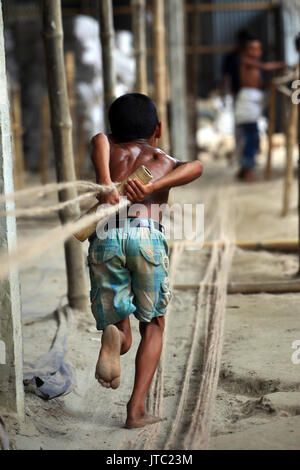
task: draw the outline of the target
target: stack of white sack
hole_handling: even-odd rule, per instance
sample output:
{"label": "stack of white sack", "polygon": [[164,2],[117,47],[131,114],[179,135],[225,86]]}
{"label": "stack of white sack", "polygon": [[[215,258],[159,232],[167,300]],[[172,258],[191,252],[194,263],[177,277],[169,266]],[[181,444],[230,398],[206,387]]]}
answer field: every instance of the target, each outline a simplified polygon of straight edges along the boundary
{"label": "stack of white sack", "polygon": [[[80,72],[80,78],[76,84],[78,99],[82,105],[82,114],[84,118],[86,132],[89,138],[93,135],[104,130],[103,101],[103,81],[100,38],[98,21],[91,17],[80,15],[75,18],[74,25],[74,35],[81,46],[80,67],[85,67],[87,72],[85,78],[84,73]],[[132,34],[128,31],[117,31],[116,34],[115,62],[117,79],[117,84],[116,95],[119,96],[133,90],[135,79],[135,62],[133,52],[133,41]]]}

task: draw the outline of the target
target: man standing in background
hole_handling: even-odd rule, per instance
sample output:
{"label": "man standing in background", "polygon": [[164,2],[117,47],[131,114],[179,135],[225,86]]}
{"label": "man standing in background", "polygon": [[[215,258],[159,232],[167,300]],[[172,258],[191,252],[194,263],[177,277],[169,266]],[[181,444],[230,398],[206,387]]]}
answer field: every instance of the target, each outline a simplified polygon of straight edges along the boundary
{"label": "man standing in background", "polygon": [[242,181],[251,182],[255,181],[254,173],[255,161],[255,157],[259,150],[259,137],[258,120],[263,115],[264,101],[264,83],[262,75],[262,71],[277,71],[285,68],[285,64],[281,62],[261,62],[262,52],[262,45],[260,40],[254,37],[249,36],[245,43],[240,55],[240,62],[238,68],[238,72],[240,88],[236,96],[235,105],[235,116],[238,153],[239,157],[240,167],[237,177]]}

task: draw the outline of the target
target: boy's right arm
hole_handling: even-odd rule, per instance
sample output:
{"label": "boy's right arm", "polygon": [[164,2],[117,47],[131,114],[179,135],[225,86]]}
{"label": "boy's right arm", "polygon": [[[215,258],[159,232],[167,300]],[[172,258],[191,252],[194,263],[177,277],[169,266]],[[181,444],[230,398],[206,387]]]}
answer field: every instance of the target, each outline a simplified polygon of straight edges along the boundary
{"label": "boy's right arm", "polygon": [[[100,133],[93,137],[91,144],[92,144],[92,154],[91,156],[95,171],[96,175],[96,180],[98,184],[112,185],[110,173],[110,145],[107,136],[101,133]],[[100,193],[98,197],[99,202],[103,204],[110,204],[114,205],[118,203],[120,198],[119,191],[116,189],[108,193]]]}
{"label": "boy's right arm", "polygon": [[153,193],[156,192],[167,189],[169,190],[174,187],[185,185],[193,181],[201,176],[203,172],[203,166],[201,162],[197,160],[189,162],[183,162],[173,159],[175,164],[173,170],[155,181],[144,185],[138,180],[129,180],[125,186],[125,195],[129,198],[132,203],[138,203],[142,202]]}
{"label": "boy's right arm", "polygon": [[277,71],[285,69],[287,67],[285,63],[283,62],[262,62],[252,59],[248,57],[243,57],[241,62],[245,65],[258,68],[265,71]]}

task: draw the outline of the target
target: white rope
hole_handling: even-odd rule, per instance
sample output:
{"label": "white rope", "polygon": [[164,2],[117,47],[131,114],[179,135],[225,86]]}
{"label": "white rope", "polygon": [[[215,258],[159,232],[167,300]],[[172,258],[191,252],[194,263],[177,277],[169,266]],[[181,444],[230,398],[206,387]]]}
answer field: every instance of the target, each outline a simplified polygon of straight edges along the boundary
{"label": "white rope", "polygon": [[8,254],[6,253],[0,255],[0,262],[1,268],[0,275],[0,279],[6,278],[10,270],[23,268],[26,263],[35,259],[43,253],[49,248],[52,248],[57,245],[63,243],[73,236],[73,234],[78,232],[95,223],[99,222],[109,216],[128,206],[130,201],[126,200],[122,200],[121,202],[114,206],[93,214],[89,214],[76,221],[73,221],[48,231],[46,235],[40,237],[36,240],[22,244],[19,244],[15,250]]}

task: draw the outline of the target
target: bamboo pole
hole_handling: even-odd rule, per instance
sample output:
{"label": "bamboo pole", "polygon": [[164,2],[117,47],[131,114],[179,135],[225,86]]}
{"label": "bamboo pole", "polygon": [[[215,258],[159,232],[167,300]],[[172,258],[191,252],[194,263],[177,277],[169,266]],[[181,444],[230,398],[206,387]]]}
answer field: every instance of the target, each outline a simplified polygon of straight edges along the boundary
{"label": "bamboo pole", "polygon": [[104,90],[104,116],[106,131],[107,133],[109,130],[108,113],[110,106],[116,97],[116,77],[114,53],[115,45],[115,39],[113,21],[113,11],[112,0],[98,0],[99,21],[100,27],[100,35],[102,55],[103,82]]}
{"label": "bamboo pole", "polygon": [[[54,146],[57,178],[58,182],[67,181],[75,181],[74,159],[73,154],[72,131],[72,124],[68,102],[66,78],[63,50],[63,35],[61,11],[61,4],[60,0],[43,0],[43,32],[45,44],[49,98],[51,113],[51,124]],[[87,295],[87,287],[84,260],[80,244],[74,237],[65,243],[65,255],[66,261],[69,305],[73,308],[83,311],[87,311],[88,302]],[[74,206],[60,212],[60,219],[63,224],[79,216],[79,205]],[[62,202],[76,197],[76,190],[73,188],[59,192],[59,200]]]}
{"label": "bamboo pole", "polygon": [[170,103],[171,115],[171,142],[172,154],[184,161],[187,161],[189,153],[188,148],[187,102],[186,91],[186,73],[185,50],[185,25],[184,4],[183,0],[168,0],[168,34],[170,75],[172,78],[170,81],[170,89],[171,99]]}
{"label": "bamboo pole", "polygon": [[[198,98],[199,76],[199,55],[197,49],[200,45],[200,13],[196,9],[192,19],[192,56],[190,66],[191,67],[189,75],[190,79],[188,84],[188,88],[190,91],[189,105],[188,107],[189,111],[190,131],[190,148],[192,159],[197,159],[198,155],[197,133],[198,127],[198,113],[197,104]],[[196,7],[198,3],[198,0],[193,0],[193,6]]]}
{"label": "bamboo pole", "polygon": [[[298,136],[297,134],[298,140],[298,263],[299,261],[298,271],[297,275],[300,276],[300,120],[299,103],[298,106]],[[299,54],[298,61],[297,74],[299,78],[300,72],[300,52]]]}
{"label": "bamboo pole", "polygon": [[273,141],[273,136],[275,132],[276,109],[276,94],[277,92],[275,83],[271,83],[270,92],[269,115],[268,138],[268,150],[267,163],[265,173],[265,179],[270,181],[272,169],[272,163]]}
{"label": "bamboo pole", "polygon": [[46,184],[50,182],[50,114],[48,94],[45,94],[42,99],[41,112],[41,149],[40,166],[40,170],[41,180],[42,184]]}
{"label": "bamboo pole", "polygon": [[[233,244],[238,248],[247,250],[256,251],[263,250],[263,251],[286,252],[297,252],[298,246],[298,240],[274,240],[262,242],[260,241],[237,241]],[[220,241],[207,242],[201,243],[194,241],[185,241],[181,242],[169,242],[169,248],[172,249],[179,244],[184,245],[184,247],[199,248],[211,248],[216,244],[219,246],[224,246],[224,242]]]}
{"label": "bamboo pole", "polygon": [[161,147],[165,152],[169,152],[169,136],[167,110],[167,75],[166,52],[166,42],[165,19],[165,13],[164,0],[154,0],[154,26],[153,30],[154,36],[154,67],[155,89],[155,99],[158,111],[160,121],[162,122],[162,130]]}
{"label": "bamboo pole", "polygon": [[76,173],[78,178],[81,179],[84,177],[84,168],[85,158],[87,151],[86,139],[84,127],[84,117],[81,115],[78,120],[78,143],[77,145],[78,149],[76,163]]}
{"label": "bamboo pole", "polygon": [[147,61],[146,38],[146,0],[131,0],[132,12],[132,20],[134,40],[134,49],[136,61],[136,80],[135,87],[136,91],[143,94],[147,94],[148,90],[147,83]]}
{"label": "bamboo pole", "polygon": [[[20,288],[18,270],[10,269],[7,277],[0,282],[0,408],[9,413],[16,413],[19,419],[23,420],[25,415],[24,410],[23,363],[21,308]],[[8,89],[5,57],[4,32],[2,12],[2,4],[0,0],[0,191],[1,195],[13,194],[14,188],[12,166],[11,127],[9,108]],[[0,218],[0,245],[1,253],[12,254],[17,243],[16,219],[13,215]],[[15,206],[13,201],[6,201],[0,205],[0,211],[13,211]]]}
{"label": "bamboo pole", "polygon": [[290,205],[290,197],[291,189],[293,178],[293,158],[294,150],[297,138],[298,107],[298,106],[291,101],[289,108],[289,112],[287,124],[286,135],[286,164],[284,184],[284,190],[283,205],[282,216],[286,216],[288,214]]}
{"label": "bamboo pole", "polygon": [[74,120],[75,108],[75,57],[74,52],[71,51],[67,51],[65,55],[65,63],[66,75],[67,87],[69,103],[71,117],[73,121]]}
{"label": "bamboo pole", "polygon": [[[300,284],[299,280],[290,280],[292,281],[265,282],[243,283],[238,283],[232,282],[227,285],[227,294],[258,294],[262,293],[279,294],[296,292],[300,292]],[[199,284],[175,284],[173,287],[174,290],[178,290],[199,289]],[[213,283],[212,285],[206,285],[203,287],[213,287]]]}
{"label": "bamboo pole", "polygon": [[13,127],[14,151],[14,160],[15,164],[14,169],[14,173],[15,185],[17,190],[24,188],[24,162],[23,139],[23,135],[24,133],[22,125],[21,93],[19,85],[15,85],[12,89],[12,105]]}
{"label": "bamboo pole", "polygon": [[77,179],[79,179],[78,166],[78,158],[77,151],[78,147],[77,136],[78,128],[77,130],[76,109],[76,104],[75,81],[75,55],[73,51],[67,51],[65,54],[65,66],[66,74],[67,88],[69,104],[71,119],[73,124],[72,128],[73,148],[76,149],[74,154],[75,168],[75,174]]}

